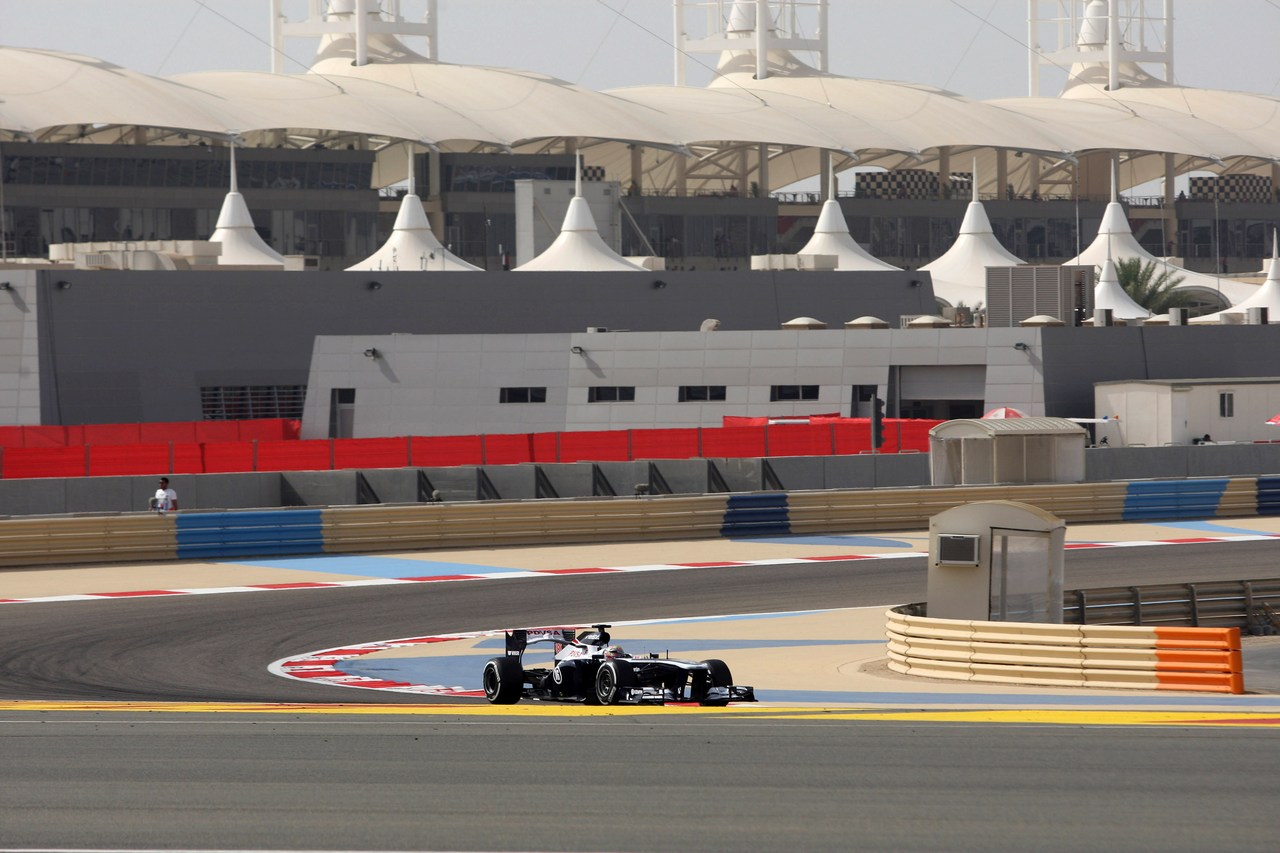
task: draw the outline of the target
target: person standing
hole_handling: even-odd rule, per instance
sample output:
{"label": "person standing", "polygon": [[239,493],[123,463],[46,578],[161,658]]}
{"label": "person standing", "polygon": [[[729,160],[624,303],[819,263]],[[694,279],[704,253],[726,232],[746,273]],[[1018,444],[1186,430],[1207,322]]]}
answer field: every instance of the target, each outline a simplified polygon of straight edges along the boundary
{"label": "person standing", "polygon": [[162,513],[178,509],[178,497],[175,490],[170,487],[170,480],[166,477],[160,477],[155,495],[150,501],[150,506],[153,511]]}

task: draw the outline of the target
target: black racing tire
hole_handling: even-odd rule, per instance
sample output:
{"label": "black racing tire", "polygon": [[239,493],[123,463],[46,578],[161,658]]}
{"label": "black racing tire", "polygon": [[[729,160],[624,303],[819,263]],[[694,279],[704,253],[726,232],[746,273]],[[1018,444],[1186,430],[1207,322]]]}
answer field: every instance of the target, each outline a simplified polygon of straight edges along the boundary
{"label": "black racing tire", "polygon": [[600,666],[595,679],[595,697],[601,705],[608,705],[617,704],[627,688],[634,687],[636,683],[634,669],[629,661],[616,659],[604,661]]}
{"label": "black racing tire", "polygon": [[[702,662],[708,667],[706,687],[730,687],[733,683],[731,672],[728,666],[721,659],[709,659]],[[705,699],[705,692],[703,697],[699,699],[699,704],[704,706],[721,707],[728,704],[726,700],[711,700]]]}
{"label": "black racing tire", "polygon": [[490,659],[484,666],[482,682],[486,698],[491,704],[507,705],[519,703],[523,693],[524,673],[520,658],[513,656],[503,656]]}
{"label": "black racing tire", "polygon": [[709,659],[703,662],[708,668],[709,681],[710,686],[719,687],[727,687],[732,685],[733,681],[730,669],[724,661],[717,659]]}

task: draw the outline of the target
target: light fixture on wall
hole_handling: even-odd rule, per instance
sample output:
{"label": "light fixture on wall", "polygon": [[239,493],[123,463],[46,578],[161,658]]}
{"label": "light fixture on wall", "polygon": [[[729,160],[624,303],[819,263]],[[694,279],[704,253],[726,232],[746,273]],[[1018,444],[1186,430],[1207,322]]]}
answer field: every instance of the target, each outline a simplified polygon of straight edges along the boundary
{"label": "light fixture on wall", "polygon": [[378,359],[381,355],[380,351],[373,347],[363,349],[363,355],[370,359]]}
{"label": "light fixture on wall", "polygon": [[8,282],[0,282],[0,291],[7,291],[12,290],[12,285]]}
{"label": "light fixture on wall", "polygon": [[65,280],[61,280],[56,283],[56,288],[63,290],[70,288],[72,286],[72,282]]}
{"label": "light fixture on wall", "polygon": [[913,279],[909,281],[909,286],[914,288],[915,287],[919,287],[922,285],[922,281],[917,279]]}
{"label": "light fixture on wall", "polygon": [[1023,342],[1017,342],[1013,345],[1016,351],[1026,352],[1030,350],[1029,345]]}
{"label": "light fixture on wall", "polygon": [[667,283],[663,280],[656,280],[652,282],[652,287],[655,289],[663,289],[667,287]]}
{"label": "light fixture on wall", "polygon": [[376,281],[371,281],[366,285],[368,290],[378,290],[382,288],[381,282],[374,280]]}
{"label": "light fixture on wall", "polygon": [[581,346],[575,345],[570,348],[570,352],[576,355],[585,355],[585,349]]}

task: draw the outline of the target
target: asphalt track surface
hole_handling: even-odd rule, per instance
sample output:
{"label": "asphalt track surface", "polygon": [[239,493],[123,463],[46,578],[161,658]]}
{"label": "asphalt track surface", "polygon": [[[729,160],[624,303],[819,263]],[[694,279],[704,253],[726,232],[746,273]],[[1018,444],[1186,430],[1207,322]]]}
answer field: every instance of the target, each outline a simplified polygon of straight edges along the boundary
{"label": "asphalt track surface", "polygon": [[[894,721],[855,712],[802,715],[712,713],[570,717],[407,715],[423,697],[379,693],[385,712],[357,713],[335,704],[327,712],[233,713],[0,711],[0,849],[604,850],[1275,850],[1280,835],[1277,728],[1010,724],[973,717],[963,722]],[[349,703],[351,690],[288,681],[266,673],[267,663],[303,651],[396,636],[460,632],[503,626],[894,604],[926,597],[923,559],[896,559],[523,580],[19,605],[0,610],[0,699],[308,703]],[[1275,576],[1277,542],[1068,552],[1067,588]]]}
{"label": "asphalt track surface", "polygon": [[[0,699],[70,699],[120,701],[423,702],[420,696],[380,693],[355,699],[350,689],[286,681],[266,671],[272,661],[311,650],[394,637],[484,630],[515,625],[558,624],[897,604],[926,598],[926,572],[923,557],[892,560],[859,560],[771,566],[694,569],[670,572],[388,587],[363,587],[92,602],[35,603],[5,608],[0,617]],[[1275,576],[1280,542],[1265,542],[1067,552],[1066,588]]]}

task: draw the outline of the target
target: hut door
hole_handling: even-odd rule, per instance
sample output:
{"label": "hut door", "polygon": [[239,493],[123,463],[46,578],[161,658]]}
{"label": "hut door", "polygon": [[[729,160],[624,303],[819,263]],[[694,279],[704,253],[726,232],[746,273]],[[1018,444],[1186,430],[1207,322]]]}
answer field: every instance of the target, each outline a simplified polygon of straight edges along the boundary
{"label": "hut door", "polygon": [[[991,528],[990,619],[994,621],[1045,623],[1053,621],[1053,612],[1057,611],[1060,619],[1062,593],[1060,580],[1055,584],[1053,577],[1050,534],[1046,532],[1001,528]],[[1056,599],[1057,607],[1051,605]]]}

